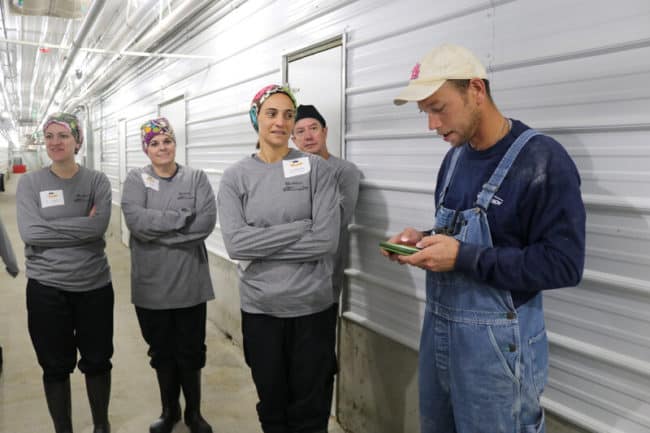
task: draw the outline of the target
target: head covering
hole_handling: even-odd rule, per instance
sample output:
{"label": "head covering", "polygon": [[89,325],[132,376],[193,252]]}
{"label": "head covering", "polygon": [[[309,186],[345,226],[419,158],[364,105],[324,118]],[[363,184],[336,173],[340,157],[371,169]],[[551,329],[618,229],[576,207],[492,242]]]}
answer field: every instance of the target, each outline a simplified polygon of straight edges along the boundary
{"label": "head covering", "polygon": [[313,118],[319,122],[324,129],[326,126],[326,122],[322,115],[318,111],[313,105],[303,105],[298,106],[295,119],[295,123],[302,119],[307,118]]}
{"label": "head covering", "polygon": [[166,135],[176,142],[174,132],[167,118],[162,117],[160,118],[152,119],[144,123],[141,127],[141,136],[142,148],[145,153],[147,152],[147,148],[152,138],[158,135]]}
{"label": "head covering", "polygon": [[401,105],[411,101],[420,101],[432,95],[449,79],[470,79],[474,78],[487,79],[487,73],[485,68],[472,52],[461,46],[449,44],[444,44],[435,48],[423,57],[413,68],[408,86],[394,99],[394,105]]}
{"label": "head covering", "polygon": [[251,107],[249,111],[249,116],[255,131],[258,131],[258,117],[259,111],[263,103],[272,95],[278,93],[282,93],[288,96],[292,102],[295,109],[297,105],[295,97],[288,86],[281,86],[273,84],[265,87],[258,91],[251,102]]}
{"label": "head covering", "polygon": [[76,115],[64,112],[58,112],[50,115],[46,120],[43,126],[43,133],[45,134],[47,128],[52,124],[57,124],[66,128],[73,136],[76,142],[76,146],[75,153],[79,151],[83,143],[84,135],[79,120]]}

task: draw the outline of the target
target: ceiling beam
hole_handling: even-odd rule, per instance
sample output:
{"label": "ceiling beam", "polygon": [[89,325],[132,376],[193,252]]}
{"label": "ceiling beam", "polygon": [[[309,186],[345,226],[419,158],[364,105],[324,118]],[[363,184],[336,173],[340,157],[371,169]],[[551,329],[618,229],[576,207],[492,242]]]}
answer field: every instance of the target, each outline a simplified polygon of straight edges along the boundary
{"label": "ceiling beam", "polygon": [[[189,55],[173,53],[158,53],[135,51],[130,51],[126,50],[122,51],[111,50],[92,48],[79,48],[79,52],[87,52],[101,54],[107,54],[124,56],[145,57],[180,58],[178,59],[199,59],[214,60],[218,57],[213,56],[197,55]],[[4,39],[0,38],[0,42],[4,42],[9,44],[33,46],[69,51],[74,47],[58,44],[44,43],[22,40]]]}

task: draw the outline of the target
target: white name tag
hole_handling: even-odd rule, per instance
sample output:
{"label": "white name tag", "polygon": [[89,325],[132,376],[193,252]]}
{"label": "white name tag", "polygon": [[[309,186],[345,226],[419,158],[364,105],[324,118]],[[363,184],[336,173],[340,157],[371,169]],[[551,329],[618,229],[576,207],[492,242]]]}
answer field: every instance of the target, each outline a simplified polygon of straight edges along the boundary
{"label": "white name tag", "polygon": [[310,172],[310,163],[308,157],[302,157],[297,159],[289,160],[283,160],[283,169],[285,178],[293,177],[305,174]]}
{"label": "white name tag", "polygon": [[155,191],[159,191],[159,180],[146,173],[142,173],[142,177],[145,187],[148,188],[155,190]]}
{"label": "white name tag", "polygon": [[48,191],[40,191],[41,207],[44,208],[56,206],[64,206],[64,199],[63,190],[50,190]]}

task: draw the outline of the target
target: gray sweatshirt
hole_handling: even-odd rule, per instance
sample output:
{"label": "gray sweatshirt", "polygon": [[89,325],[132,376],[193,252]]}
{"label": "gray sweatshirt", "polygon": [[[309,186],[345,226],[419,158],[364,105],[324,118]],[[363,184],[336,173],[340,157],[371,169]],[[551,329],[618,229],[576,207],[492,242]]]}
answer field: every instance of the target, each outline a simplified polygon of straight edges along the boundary
{"label": "gray sweatshirt", "polygon": [[167,309],[191,307],[215,298],[209,271],[208,256],[204,241],[213,232],[216,221],[216,205],[213,191],[205,172],[179,165],[176,174],[170,178],[159,178],[150,166],[131,170],[124,184],[121,206],[130,234],[131,264],[131,284],[132,302],[137,306],[150,309]]}
{"label": "gray sweatshirt", "polygon": [[5,264],[7,272],[14,277],[18,274],[19,270],[17,264],[14,252],[9,238],[4,225],[0,219],[0,256]]}
{"label": "gray sweatshirt", "polygon": [[349,237],[348,226],[352,221],[356,207],[358,196],[361,173],[355,164],[331,155],[326,161],[334,168],[336,181],[339,189],[341,210],[341,225],[338,250],[335,257],[333,279],[334,299],[338,302],[342,288],[345,268],[347,260],[349,245]]}
{"label": "gray sweatshirt", "polygon": [[240,290],[242,311],[252,313],[262,313],[278,317],[296,317],[323,311],[334,303],[332,285],[333,255],[337,249],[340,224],[338,191],[331,166],[321,158],[292,149],[281,162],[267,164],[254,155],[247,157],[228,168],[221,179],[218,196],[219,221],[226,248],[231,258],[251,262],[246,266],[240,266]]}
{"label": "gray sweatshirt", "polygon": [[[105,253],[105,243],[104,236],[110,219],[111,207],[111,186],[106,174],[81,166],[76,174],[70,179],[62,179],[55,175],[48,167],[23,175],[20,179],[16,190],[18,229],[25,244],[26,276],[43,284],[70,291],[81,292],[96,289],[104,286],[110,282],[111,278],[109,265]],[[97,208],[94,216],[88,216],[93,206]]]}

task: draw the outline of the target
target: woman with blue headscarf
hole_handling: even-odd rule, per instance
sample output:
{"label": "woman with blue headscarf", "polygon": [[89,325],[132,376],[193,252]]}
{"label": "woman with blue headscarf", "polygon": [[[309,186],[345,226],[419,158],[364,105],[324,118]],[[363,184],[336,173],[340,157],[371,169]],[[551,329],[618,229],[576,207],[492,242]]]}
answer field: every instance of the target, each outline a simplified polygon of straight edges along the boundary
{"label": "woman with blue headscarf", "polygon": [[260,90],[253,99],[249,114],[254,128],[258,134],[258,150],[225,170],[219,185],[218,202],[219,220],[226,248],[231,258],[239,260],[243,342],[246,362],[250,366],[259,397],[257,410],[264,433],[307,433],[326,432],[329,418],[333,379],[336,369],[334,351],[336,312],[332,284],[333,256],[337,249],[339,232],[339,199],[333,171],[324,159],[290,148],[288,144],[294,122],[296,103],[290,90],[284,86],[270,85]]}
{"label": "woman with blue headscarf", "polygon": [[23,175],[19,180],[16,193],[18,226],[21,237],[25,244],[26,274],[28,282],[26,291],[29,333],[41,367],[47,404],[57,433],[72,433],[70,375],[77,364],[77,350],[81,356],[77,366],[84,374],[94,427],[93,433],[109,433],[108,409],[111,383],[114,296],[109,265],[106,257],[104,236],[110,219],[111,209],[111,185],[105,174],[79,165],[74,158],[83,144],[83,133],[77,116],[67,113],[57,113],[48,117],[43,127],[45,146],[52,165]]}
{"label": "woman with blue headscarf", "polygon": [[212,188],[205,172],[180,165],[175,161],[176,139],[172,127],[166,117],[146,121],[141,128],[142,149],[151,162],[148,166],[131,170],[124,184],[121,205],[130,234],[131,264],[131,292],[142,334],[149,347],[150,364],[156,371],[161,396],[162,414],[150,427],[150,433],[170,433],[181,417],[179,398],[181,388],[185,398],[184,420],[192,433],[212,433],[212,428],[200,413],[201,391],[201,371],[206,361],[206,302],[215,297],[209,272],[208,256],[204,241],[213,231],[216,220],[216,204]]}

